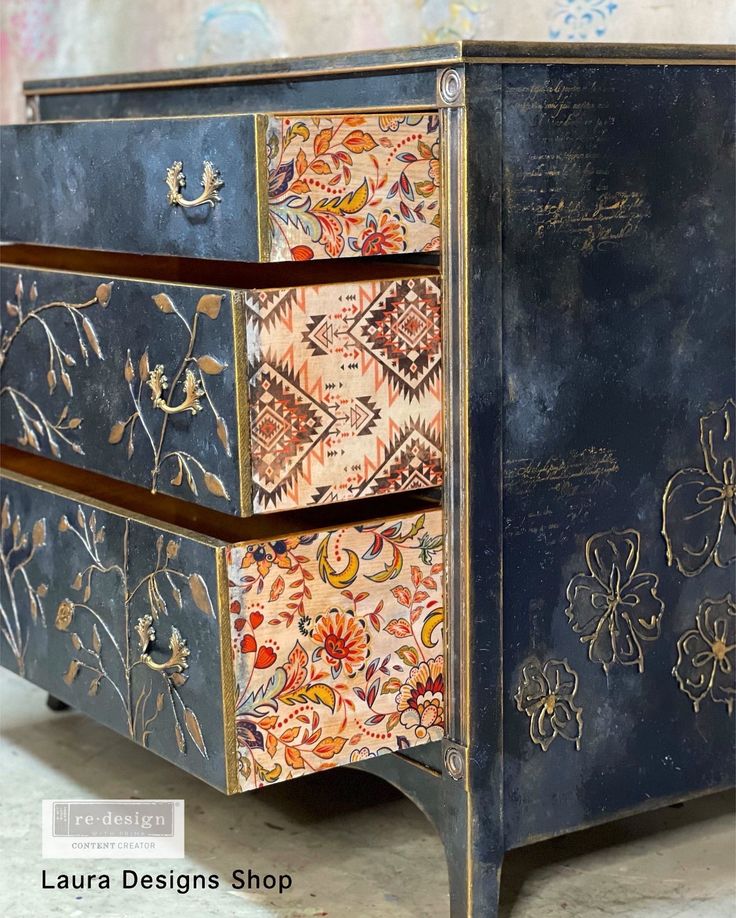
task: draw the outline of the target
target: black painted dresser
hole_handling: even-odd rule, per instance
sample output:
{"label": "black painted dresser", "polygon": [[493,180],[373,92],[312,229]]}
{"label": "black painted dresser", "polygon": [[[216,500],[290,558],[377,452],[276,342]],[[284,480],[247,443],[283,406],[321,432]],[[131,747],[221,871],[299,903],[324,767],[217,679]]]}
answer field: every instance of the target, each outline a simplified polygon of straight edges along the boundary
{"label": "black painted dresser", "polygon": [[462,43],[420,49],[25,84],[29,123],[2,128],[1,199],[2,601],[0,639],[3,666],[229,794],[339,766],[367,769],[398,785],[433,819],[447,848],[453,916],[495,915],[503,852],[535,840],[729,786],[734,774],[736,482],[734,374],[734,53],[727,48]]}

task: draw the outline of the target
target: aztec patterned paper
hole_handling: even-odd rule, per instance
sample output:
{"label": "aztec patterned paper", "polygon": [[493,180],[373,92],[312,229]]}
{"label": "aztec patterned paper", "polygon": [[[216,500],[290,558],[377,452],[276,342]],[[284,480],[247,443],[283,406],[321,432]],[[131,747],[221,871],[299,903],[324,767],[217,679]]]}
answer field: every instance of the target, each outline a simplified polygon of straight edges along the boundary
{"label": "aztec patterned paper", "polygon": [[252,506],[257,513],[435,486],[442,482],[441,308],[439,287],[431,277],[412,278],[265,291],[244,291],[235,306],[246,310],[249,369],[249,401],[251,442]]}
{"label": "aztec patterned paper", "polygon": [[424,514],[331,531],[300,535],[268,543],[232,546],[228,551],[231,633],[235,675],[235,706],[239,790],[249,789],[442,738],[444,726],[442,515],[438,509]]}
{"label": "aztec patterned paper", "polygon": [[290,118],[271,117],[267,129],[268,190],[272,261],[303,260],[439,250],[439,176],[440,164],[438,115],[420,114],[306,116]]}

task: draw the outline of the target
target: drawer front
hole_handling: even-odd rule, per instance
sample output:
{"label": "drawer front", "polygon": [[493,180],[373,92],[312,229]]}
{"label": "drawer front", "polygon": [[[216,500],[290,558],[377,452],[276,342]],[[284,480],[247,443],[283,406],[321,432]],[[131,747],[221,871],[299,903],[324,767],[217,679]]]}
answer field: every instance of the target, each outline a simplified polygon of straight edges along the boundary
{"label": "drawer front", "polygon": [[[227,117],[43,123],[5,127],[0,130],[0,156],[2,160],[0,235],[3,240],[79,248],[222,259],[259,260],[257,149],[258,123],[265,124],[264,116],[231,116]],[[184,199],[194,200],[208,192],[209,201],[192,208],[169,204],[168,170],[180,161],[187,184],[180,191]],[[209,162],[221,174],[204,177],[204,163]],[[177,176],[172,173],[172,181],[178,189]],[[200,175],[208,187],[200,186]]]}
{"label": "drawer front", "polygon": [[265,291],[198,288],[16,268],[0,270],[0,286],[7,313],[0,353],[2,442],[232,514],[248,515],[432,486],[441,483],[441,377],[440,300],[437,278],[423,277]]}
{"label": "drawer front", "polygon": [[80,248],[243,261],[282,261],[439,250],[439,138],[437,114],[404,114],[282,117],[258,115],[45,123],[4,127],[0,132],[2,179],[0,183],[0,235],[3,240]]}
{"label": "drawer front", "polygon": [[164,525],[7,472],[2,479],[2,553],[0,656],[2,664],[97,720],[226,792],[238,792],[441,738],[444,726],[442,524],[440,510],[335,530],[285,536],[266,542],[228,544]]}

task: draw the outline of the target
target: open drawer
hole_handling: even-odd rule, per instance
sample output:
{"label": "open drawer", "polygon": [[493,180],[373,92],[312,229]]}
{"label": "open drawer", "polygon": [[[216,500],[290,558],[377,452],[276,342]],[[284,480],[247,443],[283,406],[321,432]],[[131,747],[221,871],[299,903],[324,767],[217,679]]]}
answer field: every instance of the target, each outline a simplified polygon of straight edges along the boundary
{"label": "open drawer", "polygon": [[296,115],[290,117],[253,114],[206,117],[152,118],[40,123],[1,128],[0,234],[1,240],[101,250],[260,262],[430,251],[439,249],[439,133],[436,113]]}
{"label": "open drawer", "polygon": [[314,533],[266,531],[263,520],[239,525],[239,534],[201,535],[7,470],[2,476],[2,564],[0,648],[1,663],[85,713],[228,793],[245,790],[441,738],[443,732],[442,577],[441,511],[433,507],[360,525],[340,525]]}
{"label": "open drawer", "polygon": [[442,481],[440,293],[436,274],[270,290],[211,288],[9,267],[0,270],[0,289],[8,314],[0,347],[2,442],[231,514],[248,515],[436,486]]}

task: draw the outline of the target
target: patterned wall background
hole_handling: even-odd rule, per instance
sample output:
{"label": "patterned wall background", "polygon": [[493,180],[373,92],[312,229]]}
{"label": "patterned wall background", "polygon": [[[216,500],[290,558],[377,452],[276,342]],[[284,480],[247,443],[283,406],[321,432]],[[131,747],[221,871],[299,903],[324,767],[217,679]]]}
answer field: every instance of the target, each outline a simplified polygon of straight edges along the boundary
{"label": "patterned wall background", "polygon": [[730,0],[463,0],[329,0],[157,0],[2,0],[0,7],[0,75],[2,86],[0,121],[24,120],[20,86],[24,78],[152,69],[277,56],[287,56],[419,44],[463,38],[522,40],[700,43],[731,43],[736,41],[736,5]]}

